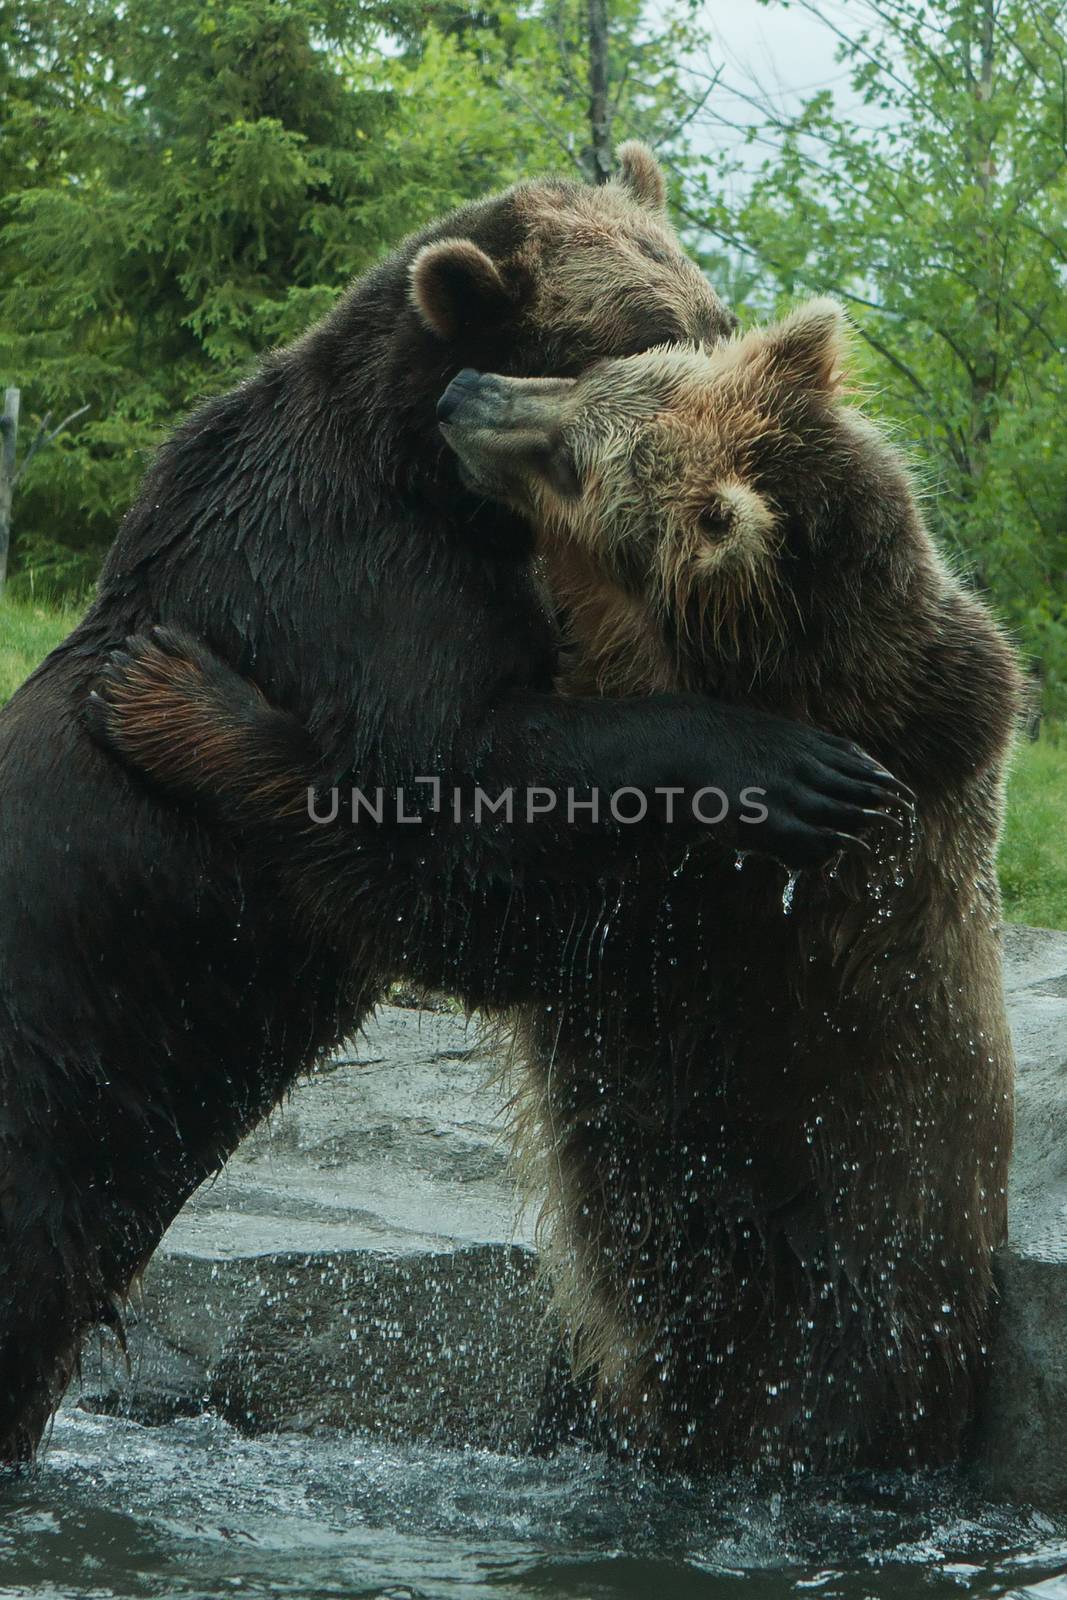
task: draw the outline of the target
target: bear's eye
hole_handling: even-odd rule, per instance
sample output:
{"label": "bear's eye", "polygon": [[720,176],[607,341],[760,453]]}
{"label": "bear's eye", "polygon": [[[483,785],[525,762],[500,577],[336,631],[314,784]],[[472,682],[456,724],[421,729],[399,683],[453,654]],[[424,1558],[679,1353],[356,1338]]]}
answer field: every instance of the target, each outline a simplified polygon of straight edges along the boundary
{"label": "bear's eye", "polygon": [[705,507],[699,514],[697,521],[700,533],[705,537],[712,540],[722,539],[728,533],[728,518],[720,507]]}

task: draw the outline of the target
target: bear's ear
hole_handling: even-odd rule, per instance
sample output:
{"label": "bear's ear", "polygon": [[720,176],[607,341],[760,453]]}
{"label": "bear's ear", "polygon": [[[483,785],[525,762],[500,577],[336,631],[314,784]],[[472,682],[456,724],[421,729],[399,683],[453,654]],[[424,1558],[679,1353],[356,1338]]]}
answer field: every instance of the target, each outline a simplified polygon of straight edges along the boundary
{"label": "bear's ear", "polygon": [[443,240],[424,246],[415,257],[410,268],[409,289],[411,301],[426,327],[442,339],[451,339],[472,323],[495,320],[507,306],[509,298],[504,282],[493,260],[470,239],[455,238]]}
{"label": "bear's ear", "polygon": [[848,320],[842,306],[831,297],[816,299],[797,309],[782,321],[755,336],[761,341],[764,360],[783,379],[802,387],[830,393],[840,388],[843,381],[847,347]]}
{"label": "bear's ear", "polygon": [[665,212],[667,203],[667,185],[665,175],[650,148],[640,141],[628,141],[617,147],[616,156],[619,166],[619,180],[641,207],[660,213]]}

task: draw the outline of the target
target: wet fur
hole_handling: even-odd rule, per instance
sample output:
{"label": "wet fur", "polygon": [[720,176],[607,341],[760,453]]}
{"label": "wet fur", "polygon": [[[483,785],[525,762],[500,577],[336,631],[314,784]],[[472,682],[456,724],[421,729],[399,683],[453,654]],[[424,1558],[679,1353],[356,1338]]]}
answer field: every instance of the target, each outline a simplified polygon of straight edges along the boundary
{"label": "wet fur", "polygon": [[[91,740],[82,719],[86,695],[109,651],[156,620],[197,633],[232,667],[253,672],[274,705],[299,722],[310,782],[404,782],[417,772],[478,770],[479,760],[510,762],[519,785],[529,778],[533,712],[514,715],[505,732],[485,720],[507,695],[527,696],[545,726],[556,665],[555,631],[528,572],[529,534],[519,520],[463,494],[435,429],[434,400],[462,365],[570,371],[613,348],[639,347],[650,318],[663,337],[716,337],[730,321],[666,227],[624,183],[592,192],[549,180],[465,207],[401,246],[295,345],[269,355],[248,382],[199,408],[161,449],[110,553],[90,612],[0,713],[0,1447],[0,1462],[28,1461],[68,1381],[84,1329],[111,1311],[183,1202],[321,1050],[357,1026],[398,966],[419,967],[421,936],[434,977],[463,978],[438,955],[486,898],[506,904],[521,869],[505,836],[450,843],[420,863],[414,841],[394,840],[367,862],[355,958],[320,922],[311,936],[256,857],[129,774]],[[179,750],[184,773],[210,761],[232,765],[242,726],[165,722],[148,706],[149,733]],[[493,264],[472,309],[456,302],[431,255],[457,237]],[[599,748],[576,729],[572,748],[579,771],[596,772]],[[397,911],[407,905],[407,948],[396,949]],[[639,304],[620,304],[631,265]],[[424,252],[420,294],[413,292],[413,265]],[[560,835],[557,869],[567,876],[566,840]],[[552,283],[564,256],[571,286]]]}
{"label": "wet fur", "polygon": [[[931,545],[900,455],[839,394],[843,328],[836,307],[811,359],[794,368],[770,359],[775,334],[754,333],[710,359],[694,352],[689,370],[716,380],[675,394],[676,424],[693,439],[677,448],[664,424],[613,434],[603,417],[630,416],[633,375],[604,376],[572,446],[595,487],[578,506],[542,497],[541,561],[571,624],[580,688],[629,693],[682,686],[784,712],[861,741],[916,790],[917,828],[906,849],[798,881],[791,915],[783,915],[783,874],[771,864],[698,850],[676,878],[648,866],[605,905],[593,995],[578,981],[554,1012],[526,1014],[520,1142],[535,1190],[549,1192],[541,1230],[575,1364],[592,1398],[598,1436],[668,1465],[933,1465],[954,1459],[963,1447],[983,1376],[993,1303],[991,1252],[1005,1237],[1007,1176],[1012,1137],[1013,1063],[1001,988],[996,852],[1006,763],[1022,699],[1018,663],[984,607],[962,589]],[[747,484],[775,513],[735,566],[690,517],[725,484]],[[655,961],[632,932],[657,928]],[[665,353],[661,362],[685,376],[687,357]],[[653,382],[656,357],[635,364]]]}
{"label": "wet fur", "polygon": [[[780,916],[781,872],[752,861],[741,875],[706,846],[682,868],[647,848],[634,875],[583,895],[561,885],[539,912],[524,886],[510,936],[527,952],[536,925],[553,936],[534,962],[527,954],[524,1024],[528,1066],[520,1059],[519,1145],[550,1197],[542,1228],[577,1366],[596,1395],[598,1439],[664,1464],[941,1460],[957,1449],[978,1373],[978,1326],[987,1304],[988,1239],[998,1228],[999,1196],[965,1219],[958,1260],[965,1279],[972,1245],[977,1288],[956,1297],[958,1340],[943,1341],[926,1364],[917,1317],[948,1291],[943,1272],[929,1279],[926,1305],[902,1286],[909,1319],[899,1328],[870,1283],[866,1237],[884,1245],[887,1209],[905,1197],[902,1246],[919,1260],[939,1217],[918,1217],[905,1203],[923,1151],[906,1133],[912,1111],[941,1131],[941,1079],[955,1093],[960,1077],[897,1061],[881,1014],[873,1037],[886,1048],[870,1062],[840,1039],[868,1038],[886,992],[852,981],[882,954],[921,958],[938,925],[926,901],[874,945],[867,883],[846,873],[829,885],[810,880],[797,893],[827,898],[821,922]],[[790,480],[785,442],[758,407],[721,410],[730,473],[707,480],[707,451],[695,452],[701,483],[688,485],[668,450],[652,498],[658,514],[642,529],[624,449],[597,451],[603,428],[587,435],[604,498],[586,527],[547,540],[545,555],[584,654],[577,682],[598,689],[684,682],[706,693],[710,679],[738,702],[786,699],[804,715],[861,720],[878,749],[892,748],[930,784],[911,721],[894,728],[893,667],[923,678],[925,613],[909,646],[891,602],[892,633],[827,603],[812,651],[776,634],[841,579],[841,562],[795,561],[785,574],[754,569],[760,537],[783,563],[795,551],[749,496],[736,449],[771,445],[774,480],[752,490],[767,506],[798,485],[810,515],[830,515],[832,479],[814,471],[837,428],[836,416],[799,403],[791,407],[803,470]],[[341,831],[308,854],[275,805],[249,806],[243,773],[280,772],[294,789],[307,779],[306,736],[295,718],[278,716],[197,641],[172,635],[162,648],[141,642],[110,676],[105,735],[130,761],[224,809],[255,859],[266,859],[269,839],[284,887],[323,929],[342,929],[369,901],[353,894],[350,837]],[[1010,721],[1013,664],[979,609],[959,597],[959,641],[973,658],[931,695],[931,716],[969,715],[968,693],[990,726],[990,772],[997,770]],[[502,907],[461,887],[466,928],[441,928],[441,883],[399,918],[423,955],[441,951],[441,985],[471,984],[455,953],[493,927],[503,973],[512,965]],[[872,517],[909,538],[910,499],[870,439],[835,456],[866,537]],[[710,634],[710,550],[695,537],[706,488],[740,528],[748,614],[736,602],[718,612],[730,626]],[[175,697],[194,703],[208,750],[215,725],[227,730],[221,769],[179,761],[159,747],[160,707]],[[847,694],[835,654],[842,635],[857,656],[868,636],[890,652],[883,669],[866,660]],[[834,1188],[846,1147],[870,1182],[871,1215],[857,1210],[856,1184]],[[356,915],[355,951],[381,961],[383,921]],[[624,552],[627,521],[648,543],[643,571]],[[936,1423],[916,1416],[941,1358]],[[505,1004],[491,962],[483,974],[482,1004]],[[993,943],[985,988],[995,1025],[999,979]],[[976,1100],[992,1145],[1007,1129],[984,1120],[990,1098],[979,1081]],[[674,537],[663,539],[658,508],[676,502]],[[806,375],[828,385],[833,376],[820,349]],[[951,745],[939,725],[934,743],[947,782]],[[943,1180],[944,1144],[931,1142],[931,1176]],[[817,1001],[826,1002],[828,1043],[813,1032]],[[970,725],[957,743],[967,760],[978,750]],[[161,657],[173,652],[187,663],[185,681]],[[945,935],[932,960],[959,960]],[[900,1356],[894,1367],[877,1354],[892,1343]],[[931,641],[948,643],[934,610]],[[845,585],[854,607],[872,598]],[[687,357],[648,358],[684,369]],[[884,1095],[898,1076],[908,1093]]]}

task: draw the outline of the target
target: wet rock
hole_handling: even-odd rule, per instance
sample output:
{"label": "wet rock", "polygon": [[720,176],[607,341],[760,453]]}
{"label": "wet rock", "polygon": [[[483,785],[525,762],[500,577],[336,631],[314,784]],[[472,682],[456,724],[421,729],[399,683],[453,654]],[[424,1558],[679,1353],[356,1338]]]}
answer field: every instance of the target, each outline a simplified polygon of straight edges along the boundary
{"label": "wet rock", "polygon": [[128,1364],[108,1335],[91,1342],[83,1357],[80,1404],[149,1420],[213,1406],[248,1431],[354,1428],[394,1439],[418,1437],[503,1448],[520,1446],[528,1434],[548,1359],[550,1335],[532,1247],[532,1219],[522,1213],[507,1171],[499,1065],[474,1026],[452,1013],[387,1006],[362,1037],[296,1089],[287,1105],[243,1144],[215,1183],[199,1191],[166,1236],[129,1311]]}
{"label": "wet rock", "polygon": [[544,1305],[533,1280],[533,1257],[527,1248],[483,1244],[449,1252],[424,1252],[401,1257],[355,1254],[290,1262],[274,1273],[278,1291],[266,1294],[214,1371],[211,1398],[222,1415],[248,1432],[334,1428],[353,1429],[395,1440],[423,1438],[495,1449],[519,1448],[530,1434],[549,1353],[544,1328]]}
{"label": "wet rock", "polygon": [[[148,1271],[131,1319],[129,1366],[105,1338],[86,1351],[82,1403],[123,1409],[146,1420],[213,1405],[245,1429],[355,1428],[384,1436],[521,1448],[548,1359],[550,1327],[534,1270],[531,1219],[517,1207],[502,1143],[504,1093],[492,1085],[493,1051],[456,1015],[389,1007],[361,1039],[296,1089],[287,1107],[242,1146],[216,1183],[201,1190],[174,1225]],[[1067,1009],[1067,934],[1012,927],[1006,937],[1006,977],[1019,1066],[1017,1151],[1011,1181],[1011,1240],[997,1264],[1002,1300],[990,1395],[979,1432],[978,1470],[998,1495],[1067,1507]]]}
{"label": "wet rock", "polygon": [[1022,1501],[1050,1510],[1067,1510],[1067,1253],[1061,1251],[1057,1259],[1043,1259],[1009,1247],[998,1262],[998,1280],[1002,1298],[994,1350],[993,1380],[981,1432],[979,1471],[984,1486],[997,1497]]}
{"label": "wet rock", "polygon": [[1018,1063],[1016,1148],[1011,1177],[1009,1243],[997,1262],[1001,1306],[993,1350],[993,1378],[980,1432],[979,1456],[982,1474],[995,1493],[1052,1508],[1067,1508],[1067,1117],[1067,934],[1026,928],[1008,928],[1005,947],[1005,968],[1008,1002]]}
{"label": "wet rock", "polygon": [[134,1312],[125,1353],[112,1333],[103,1330],[90,1336],[82,1353],[81,1372],[75,1384],[76,1402],[82,1409],[120,1413],[149,1426],[167,1422],[178,1416],[200,1415],[210,1404],[208,1369],[203,1360],[175,1346],[150,1322]]}

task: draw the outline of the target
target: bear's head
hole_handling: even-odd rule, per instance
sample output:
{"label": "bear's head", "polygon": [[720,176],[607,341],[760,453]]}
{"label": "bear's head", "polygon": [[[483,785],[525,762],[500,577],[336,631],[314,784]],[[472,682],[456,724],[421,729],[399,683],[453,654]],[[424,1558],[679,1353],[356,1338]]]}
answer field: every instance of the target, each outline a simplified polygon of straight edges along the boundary
{"label": "bear's head", "polygon": [[422,328],[445,348],[460,346],[472,360],[483,350],[498,355],[501,371],[578,373],[592,361],[678,341],[717,342],[730,334],[737,322],[681,247],[667,216],[665,177],[651,152],[638,142],[621,145],[617,178],[597,188],[558,178],[520,183],[502,195],[468,206],[412,242],[407,281],[410,303]]}
{"label": "bear's head", "polygon": [[523,512],[536,526],[552,589],[562,604],[599,687],[637,691],[675,686],[709,690],[762,676],[776,659],[795,664],[812,656],[811,630],[840,635],[862,587],[865,603],[876,571],[895,583],[893,568],[913,565],[920,528],[912,510],[907,480],[893,451],[858,413],[841,403],[847,323],[837,302],[818,299],[779,323],[711,349],[679,346],[597,364],[579,377],[519,380],[464,371],[439,402],[440,424],[469,488]]}

